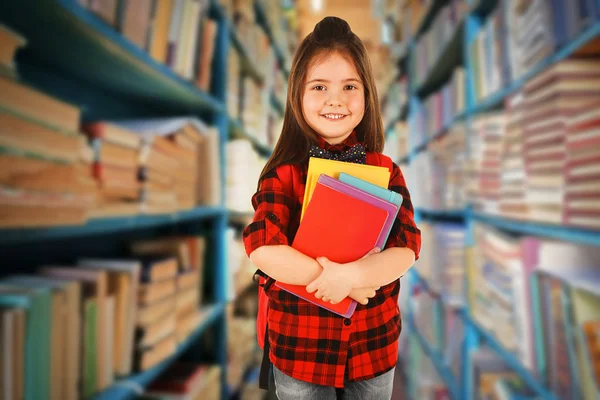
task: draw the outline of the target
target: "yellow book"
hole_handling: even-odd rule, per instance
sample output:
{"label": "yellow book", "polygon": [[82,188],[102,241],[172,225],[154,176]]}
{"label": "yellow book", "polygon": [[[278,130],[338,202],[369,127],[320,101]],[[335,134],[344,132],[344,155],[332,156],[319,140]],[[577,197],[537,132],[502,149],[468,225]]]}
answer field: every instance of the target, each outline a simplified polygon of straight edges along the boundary
{"label": "yellow book", "polygon": [[313,193],[320,175],[324,174],[337,179],[342,172],[387,189],[389,185],[390,173],[389,169],[385,167],[373,166],[369,165],[323,159],[319,158],[311,157],[309,163],[301,216],[302,219]]}

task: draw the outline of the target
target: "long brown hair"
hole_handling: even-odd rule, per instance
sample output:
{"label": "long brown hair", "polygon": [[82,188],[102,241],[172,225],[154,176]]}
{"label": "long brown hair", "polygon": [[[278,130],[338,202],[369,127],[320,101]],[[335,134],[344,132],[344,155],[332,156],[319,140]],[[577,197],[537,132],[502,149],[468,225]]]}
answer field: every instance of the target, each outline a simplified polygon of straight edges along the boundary
{"label": "long brown hair", "polygon": [[342,19],[335,17],[326,17],[317,24],[312,32],[302,41],[293,58],[288,85],[288,91],[282,131],[278,141],[271,156],[260,175],[259,184],[268,173],[281,165],[300,163],[307,159],[311,144],[318,144],[318,134],[307,124],[302,111],[302,100],[306,76],[311,64],[318,56],[322,56],[337,52],[349,58],[353,63],[364,85],[365,99],[365,110],[363,118],[355,130],[359,141],[364,144],[368,152],[382,152],[384,145],[384,131],[380,111],[380,107],[371,65],[366,48],[357,35],[353,33],[348,23]]}

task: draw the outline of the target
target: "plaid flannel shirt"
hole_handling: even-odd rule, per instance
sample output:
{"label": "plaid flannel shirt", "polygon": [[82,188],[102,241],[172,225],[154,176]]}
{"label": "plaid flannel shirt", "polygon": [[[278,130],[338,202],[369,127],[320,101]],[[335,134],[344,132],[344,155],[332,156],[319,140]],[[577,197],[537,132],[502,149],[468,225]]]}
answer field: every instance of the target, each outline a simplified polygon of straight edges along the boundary
{"label": "plaid flannel shirt", "polygon": [[[350,320],[328,312],[273,285],[274,279],[268,278],[264,288],[269,300],[267,320],[271,362],[280,370],[295,379],[321,385],[343,388],[345,380],[356,381],[374,378],[392,369],[397,364],[398,350],[398,340],[401,329],[401,321],[398,299],[400,284],[399,279],[381,288],[366,306],[359,304]],[[243,238],[247,254],[264,245],[291,245],[300,223],[300,215],[303,198],[286,192],[278,176],[278,167],[264,178],[252,199],[255,214],[252,223],[244,229]],[[403,195],[403,202],[385,247],[409,247],[419,257],[421,241],[420,231],[415,224],[413,206],[400,168],[394,163],[388,188]],[[320,146],[331,151],[344,151],[358,142],[354,133],[341,144],[332,146],[321,140]],[[300,187],[303,194],[306,180],[308,165],[304,164],[291,166],[298,169],[299,182],[293,182],[294,187]]]}

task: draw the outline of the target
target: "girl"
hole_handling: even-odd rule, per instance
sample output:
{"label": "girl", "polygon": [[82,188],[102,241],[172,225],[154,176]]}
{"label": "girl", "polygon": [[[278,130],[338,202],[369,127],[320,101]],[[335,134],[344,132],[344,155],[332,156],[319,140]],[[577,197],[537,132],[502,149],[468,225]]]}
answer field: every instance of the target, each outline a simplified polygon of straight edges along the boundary
{"label": "girl", "polygon": [[[316,25],[314,31],[305,38],[296,52],[290,74],[287,102],[282,133],[271,157],[261,174],[257,193],[252,198],[255,214],[252,222],[242,233],[247,254],[267,279],[264,289],[268,299],[268,340],[264,346],[272,363],[277,396],[281,400],[328,400],[337,398],[363,400],[383,400],[391,397],[401,323],[398,305],[399,279],[413,264],[418,257],[420,248],[420,230],[415,226],[413,208],[403,176],[398,166],[381,153],[384,142],[384,133],[373,74],[365,47],[345,21],[334,17],[327,17]],[[390,167],[391,176],[389,188],[403,195],[403,203],[384,250],[375,249],[362,259],[342,266],[323,258],[313,259],[290,247],[299,225],[308,161],[310,156],[377,165]],[[317,297],[335,303],[349,295],[360,303],[351,319],[340,317],[278,288],[273,281],[307,286],[307,290]]]}

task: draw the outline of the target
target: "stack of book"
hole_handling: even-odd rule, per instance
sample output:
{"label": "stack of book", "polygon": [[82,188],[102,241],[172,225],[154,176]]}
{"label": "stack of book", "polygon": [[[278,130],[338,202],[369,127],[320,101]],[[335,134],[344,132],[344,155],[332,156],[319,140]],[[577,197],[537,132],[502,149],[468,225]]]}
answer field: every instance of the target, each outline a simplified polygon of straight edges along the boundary
{"label": "stack of book", "polygon": [[251,143],[247,140],[243,139],[229,141],[226,145],[227,178],[226,185],[226,195],[227,209],[238,212],[245,213],[254,213],[251,200],[253,195],[257,189],[256,182],[257,184],[260,173],[266,162],[254,150]]}
{"label": "stack of book", "polygon": [[94,178],[98,181],[98,204],[96,215],[111,216],[126,214],[135,214],[139,211],[140,203],[140,184],[138,180],[139,160],[139,154],[141,142],[140,137],[133,132],[105,122],[85,123],[81,128],[88,136],[90,144],[93,150],[94,158],[92,169]]}
{"label": "stack of book", "polygon": [[502,152],[506,121],[504,114],[500,112],[478,115],[472,122],[471,128],[473,133],[469,139],[469,150],[470,166],[473,174],[470,178],[475,179],[474,186],[476,189],[476,196],[473,203],[478,211],[488,213],[497,214],[499,206],[500,194],[500,180],[501,174],[500,169]]}
{"label": "stack of book", "polygon": [[[314,158],[310,158],[304,195],[301,222],[291,247],[312,258],[323,256],[337,263],[347,263],[360,259],[376,247],[384,248],[402,202],[402,196],[388,189],[390,174],[389,168]],[[347,317],[351,316],[357,307],[357,302],[348,297],[335,305],[321,300],[306,292],[305,287],[278,282],[273,285],[298,297],[337,314]],[[325,217],[330,222],[324,226],[322,222]],[[345,226],[344,230],[340,232],[339,226]]]}
{"label": "stack of book", "polygon": [[449,81],[441,87],[441,89],[424,100],[424,105],[426,108],[427,121],[425,135],[429,138],[438,133],[452,122],[454,118],[464,111],[465,107],[466,95],[465,73],[462,67],[455,68]]}
{"label": "stack of book", "polygon": [[[524,90],[524,101],[527,114],[524,123],[524,156],[527,173],[527,203],[532,219],[560,224],[563,220],[563,215],[565,187],[569,187],[569,182],[565,181],[565,166],[567,161],[566,128],[570,119],[577,120],[578,116],[591,101],[600,99],[600,74],[598,69],[600,62],[596,59],[577,60],[573,58],[554,65],[526,83]],[[575,160],[577,151],[571,151]]]}
{"label": "stack of book", "polygon": [[241,81],[242,83],[241,74],[241,58],[238,52],[232,47],[228,51],[227,62],[228,66],[227,77],[227,106],[228,114],[230,118],[237,121],[241,118]]}
{"label": "stack of book", "polygon": [[235,24],[235,28],[239,38],[249,57],[251,62],[263,76],[267,75],[273,55],[273,51],[268,38],[264,29],[256,23],[255,19],[254,5],[254,1],[236,1],[234,4],[233,17]]}
{"label": "stack of book", "polygon": [[85,149],[85,137],[79,132],[80,118],[80,109],[18,81],[14,61],[16,50],[25,44],[25,39],[13,31],[0,26],[0,42],[5,50],[0,63],[0,136],[0,227],[23,227],[82,224],[87,221],[91,209],[95,206],[96,190],[89,182],[78,167],[81,156]]}
{"label": "stack of book", "polygon": [[506,100],[506,127],[501,159],[501,167],[499,213],[503,216],[515,219],[526,219],[529,215],[526,200],[526,174],[523,154],[524,144],[524,129],[523,122],[525,115],[525,108],[523,102],[524,96],[522,92],[518,92]]}

